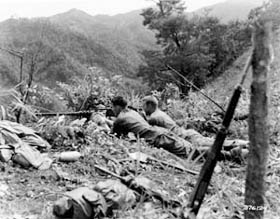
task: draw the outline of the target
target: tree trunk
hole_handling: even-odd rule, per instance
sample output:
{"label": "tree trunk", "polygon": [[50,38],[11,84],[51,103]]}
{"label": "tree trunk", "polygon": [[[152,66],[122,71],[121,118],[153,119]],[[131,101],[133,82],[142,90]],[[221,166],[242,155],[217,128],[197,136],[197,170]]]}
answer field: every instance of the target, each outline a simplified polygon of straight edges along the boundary
{"label": "tree trunk", "polygon": [[270,63],[272,58],[271,41],[271,26],[270,22],[261,21],[256,22],[253,37],[253,45],[254,47],[252,60],[253,78],[251,86],[251,95],[249,117],[249,130],[250,150],[248,159],[245,194],[245,219],[258,219],[263,218],[264,214],[265,179],[267,158],[269,149],[269,139],[268,116],[268,93],[267,95],[268,82],[267,82]]}

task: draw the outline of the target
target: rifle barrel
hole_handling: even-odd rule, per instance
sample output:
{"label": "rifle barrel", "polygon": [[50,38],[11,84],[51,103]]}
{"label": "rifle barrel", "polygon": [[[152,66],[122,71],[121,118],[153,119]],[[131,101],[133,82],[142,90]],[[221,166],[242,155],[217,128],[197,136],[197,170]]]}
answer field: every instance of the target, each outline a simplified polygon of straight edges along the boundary
{"label": "rifle barrel", "polygon": [[[110,109],[112,109],[108,107],[106,108],[96,108],[92,110],[86,111],[69,112],[59,112],[43,113],[35,113],[36,116],[42,116],[46,117],[59,116],[63,115],[68,116],[80,116],[85,115],[83,116],[89,115],[97,111],[105,111]],[[136,111],[141,110],[141,108],[137,108],[130,106],[127,107],[129,108]]]}
{"label": "rifle barrel", "polygon": [[156,159],[152,157],[149,157],[147,158],[155,162],[158,162],[164,165],[169,167],[174,168],[181,171],[192,174],[193,175],[197,175],[200,174],[196,171],[184,168],[185,167],[181,167],[175,164],[173,164],[160,160]]}
{"label": "rifle barrel", "polygon": [[233,118],[235,110],[237,106],[242,90],[242,86],[245,80],[247,74],[251,65],[252,54],[248,59],[244,68],[241,81],[235,89],[231,99],[228,105],[222,124],[222,126],[219,131],[212,146],[204,164],[201,170],[195,187],[192,193],[187,207],[188,209],[188,213],[187,217],[185,217],[184,212],[182,216],[183,218],[191,218],[197,215],[207,190],[217,162],[218,156],[220,155],[223,144],[227,134],[228,129]]}
{"label": "rifle barrel", "polygon": [[196,215],[197,215],[209,185],[217,162],[218,157],[220,154],[224,141],[226,137],[228,128],[233,117],[235,109],[242,91],[241,86],[238,86],[235,91],[230,102],[225,115],[222,125],[210,150],[207,157],[205,162],[202,168],[196,185],[189,201],[188,207],[192,210],[190,211]]}
{"label": "rifle barrel", "polygon": [[61,112],[45,113],[37,113],[34,115],[39,116],[43,116],[48,117],[55,116],[59,116],[63,115],[68,116],[76,116],[89,115],[97,111],[104,111],[110,109],[108,108],[98,108],[98,109],[90,111],[85,111],[69,112]]}
{"label": "rifle barrel", "polygon": [[106,169],[100,166],[96,165],[94,165],[95,168],[105,173],[115,177],[121,180],[122,181],[124,181],[124,178]]}

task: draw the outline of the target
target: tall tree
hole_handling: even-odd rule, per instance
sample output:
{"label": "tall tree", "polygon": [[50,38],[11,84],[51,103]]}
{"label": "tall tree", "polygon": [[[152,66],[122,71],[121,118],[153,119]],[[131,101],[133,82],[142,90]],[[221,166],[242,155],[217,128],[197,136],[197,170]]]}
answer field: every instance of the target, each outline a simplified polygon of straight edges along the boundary
{"label": "tall tree", "polygon": [[[209,48],[205,40],[203,42],[203,33],[206,31],[199,27],[194,20],[188,20],[184,12],[185,7],[182,0],[171,0],[169,1],[157,1],[157,8],[149,8],[143,11],[142,15],[144,18],[143,24],[155,32],[155,36],[158,44],[162,47],[162,49],[166,64],[171,65],[197,84],[202,85],[204,76],[208,74],[208,68],[211,62],[212,57],[209,54]],[[185,83],[181,78],[177,78],[178,84],[181,88],[183,92],[186,92],[188,88]]]}
{"label": "tall tree", "polygon": [[[181,77],[176,76],[169,72],[169,74],[163,74],[159,69],[164,68],[164,64],[168,64],[183,74],[189,80],[199,87],[201,87],[209,80],[216,77],[246,49],[250,41],[250,32],[248,26],[241,22],[233,22],[228,25],[221,24],[218,18],[208,16],[208,14],[201,16],[196,15],[188,17],[184,11],[185,8],[182,0],[175,0],[165,1],[159,0],[156,4],[157,8],[149,8],[144,10],[142,14],[144,18],[143,24],[155,32],[156,39],[162,50],[157,57],[155,52],[145,52],[144,55],[147,61],[145,66],[139,69],[139,75],[146,75],[146,79],[150,78],[154,79],[155,76],[162,76],[162,80],[160,80],[160,87],[171,80],[180,87],[183,93],[188,93],[189,87]],[[149,82],[154,84],[154,80]]]}

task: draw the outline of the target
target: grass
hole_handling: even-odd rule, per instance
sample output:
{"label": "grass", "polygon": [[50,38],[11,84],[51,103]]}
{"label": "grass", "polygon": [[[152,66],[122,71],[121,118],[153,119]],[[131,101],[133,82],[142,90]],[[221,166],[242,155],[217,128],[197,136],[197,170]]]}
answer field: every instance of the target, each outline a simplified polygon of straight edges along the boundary
{"label": "grass", "polygon": [[[96,126],[81,127],[81,131],[87,136],[83,139],[68,139],[58,134],[54,126],[56,122],[55,118],[46,121],[42,120],[42,124],[30,124],[34,127],[47,132],[56,132],[49,136],[56,146],[51,150],[50,155],[66,150],[79,150],[84,156],[79,161],[72,163],[67,163],[56,162],[53,169],[45,172],[34,170],[24,170],[18,167],[7,164],[0,180],[1,184],[5,183],[9,185],[10,194],[0,198],[0,214],[2,219],[10,219],[16,213],[25,217],[32,216],[43,219],[53,219],[52,212],[52,203],[64,192],[82,186],[92,186],[99,182],[111,177],[103,174],[95,170],[94,165],[98,164],[114,172],[121,173],[127,172],[146,177],[154,181],[161,190],[171,198],[178,199],[182,204],[187,204],[191,193],[198,177],[178,172],[172,168],[161,165],[156,162],[146,163],[130,160],[128,153],[140,151],[158,159],[181,165],[189,169],[199,171],[203,163],[186,159],[181,159],[163,150],[151,147],[142,141],[132,142],[116,138],[96,131]],[[198,219],[212,219],[243,218],[245,187],[246,165],[239,165],[229,162],[220,162],[212,178],[210,187],[199,212]],[[279,112],[280,102],[280,88],[279,73],[280,65],[279,60],[275,60],[271,72],[271,102],[270,113],[271,117],[270,124],[270,152],[267,167],[265,202],[265,218],[276,219],[280,218],[279,202],[280,198],[280,116]],[[216,125],[215,121],[219,121],[218,117],[213,115],[218,109],[199,94],[191,92],[188,98],[184,100],[173,99],[163,106],[171,116],[177,120],[183,126],[188,127],[194,124],[196,129],[207,135],[214,136],[205,131],[205,124],[210,123]],[[204,89],[206,93],[225,107],[235,86],[239,80],[239,77],[248,54],[244,54],[236,62],[233,67],[216,81],[210,84]],[[115,218],[129,219],[134,218],[144,219],[157,218],[163,219],[174,218],[169,209],[162,208],[160,204],[152,199],[145,203],[141,197],[136,206],[126,211],[115,211]],[[248,138],[247,130],[248,126],[246,121],[232,121],[229,138]],[[243,114],[248,112],[250,76],[246,81],[245,89],[237,109],[237,114]],[[132,106],[140,106],[141,96],[129,91],[127,95]],[[275,38],[275,57],[280,57],[280,47],[279,40]],[[55,168],[59,168],[69,177],[56,177]],[[43,133],[47,139],[47,133]]]}
{"label": "grass", "polygon": [[[67,150],[74,146],[82,153],[85,154],[83,158],[76,162],[67,164],[58,162],[55,165],[70,176],[70,179],[57,179],[50,173],[41,172],[39,176],[37,170],[29,171],[25,171],[18,167],[9,167],[8,165],[1,182],[9,180],[10,191],[14,191],[10,198],[4,199],[6,203],[0,203],[0,207],[5,207],[6,211],[0,211],[0,215],[12,211],[21,215],[30,216],[29,210],[42,219],[52,219],[52,204],[59,196],[50,194],[59,194],[64,192],[68,189],[72,189],[84,185],[92,186],[98,182],[110,177],[95,171],[94,165],[97,164],[119,173],[126,171],[139,175],[144,176],[157,183],[158,187],[166,193],[169,197],[178,199],[182,203],[187,203],[196,181],[197,176],[193,176],[189,174],[183,174],[171,168],[155,163],[146,163],[136,162],[129,159],[128,153],[139,151],[151,155],[158,159],[167,161],[174,164],[178,163],[186,168],[192,169],[198,171],[200,170],[202,163],[181,159],[161,149],[153,148],[149,146],[143,141],[131,142],[120,139],[98,132],[94,132],[95,126],[81,128],[86,135],[85,141],[81,144],[78,139],[74,140],[57,139],[56,144],[61,143],[51,151],[51,155],[60,151]],[[208,193],[205,198],[197,219],[212,218],[230,218],[234,216],[237,218],[243,218],[244,200],[244,190],[246,166],[241,166],[228,162],[219,163],[221,171],[214,174]],[[279,160],[280,154],[280,150],[275,143],[271,148],[270,158],[268,164],[268,172],[266,182],[267,187],[266,198],[266,218],[274,219],[279,218],[280,213],[278,208],[278,204],[280,196],[280,171],[279,173],[280,164]],[[122,218],[126,219],[133,218],[174,218],[169,209],[162,209],[158,202],[145,202],[139,201],[136,207],[124,212],[116,212],[117,218]],[[188,109],[185,102],[176,102],[174,112],[183,114]],[[45,124],[36,124],[36,127],[41,127],[41,130],[51,130],[48,126],[52,127],[56,120],[41,121]],[[18,182],[23,179],[28,179],[28,186]],[[37,199],[26,196],[30,190]],[[180,104],[185,107],[183,112],[180,112]],[[188,112],[194,113],[196,109],[192,109]],[[280,125],[280,120],[275,123]],[[272,139],[277,135],[271,135]],[[200,100],[196,96],[195,100]],[[191,118],[196,115],[191,114]],[[121,164],[120,166],[114,160]],[[6,218],[12,218],[11,215]]]}

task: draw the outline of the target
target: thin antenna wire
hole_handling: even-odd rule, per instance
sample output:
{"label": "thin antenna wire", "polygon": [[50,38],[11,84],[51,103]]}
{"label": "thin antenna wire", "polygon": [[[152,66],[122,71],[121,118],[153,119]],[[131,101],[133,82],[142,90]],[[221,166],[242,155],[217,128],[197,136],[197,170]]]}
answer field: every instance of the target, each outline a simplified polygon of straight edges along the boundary
{"label": "thin antenna wire", "polygon": [[225,111],[221,105],[220,105],[215,101],[204,93],[195,85],[191,82],[184,76],[179,72],[170,66],[168,65],[166,65],[167,68],[175,73],[185,80],[186,82],[194,88],[205,97],[213,103],[225,113]]}

